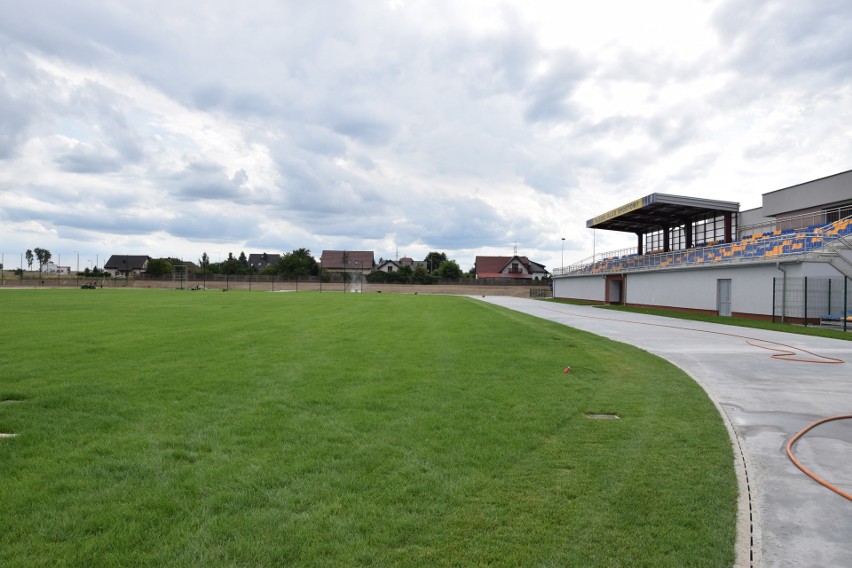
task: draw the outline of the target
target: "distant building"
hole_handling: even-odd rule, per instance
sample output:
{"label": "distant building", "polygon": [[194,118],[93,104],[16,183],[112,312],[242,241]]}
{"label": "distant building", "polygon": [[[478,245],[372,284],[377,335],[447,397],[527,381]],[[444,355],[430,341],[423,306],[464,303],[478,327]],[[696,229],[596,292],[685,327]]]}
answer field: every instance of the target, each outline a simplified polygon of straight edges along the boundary
{"label": "distant building", "polygon": [[379,264],[376,268],[376,272],[387,272],[385,273],[397,272],[400,270],[401,266],[398,261],[389,260],[385,260]]}
{"label": "distant building", "polygon": [[328,273],[359,272],[365,275],[370,274],[375,268],[374,251],[323,250],[321,258],[321,268]]}
{"label": "distant building", "polygon": [[475,267],[476,277],[480,279],[496,279],[537,280],[550,276],[544,265],[531,261],[526,256],[514,256],[477,256],[475,260]]}
{"label": "distant building", "polygon": [[262,270],[268,266],[277,264],[281,257],[281,254],[275,254],[262,253],[258,254],[250,254],[248,260],[249,266],[255,270],[259,271]]}
{"label": "distant building", "polygon": [[145,272],[148,261],[152,259],[146,255],[112,255],[104,266],[104,272],[113,277],[132,275],[130,276],[139,276]]}
{"label": "distant building", "polygon": [[61,275],[69,275],[71,271],[71,266],[59,266],[51,261],[49,261],[42,267],[42,271],[44,274]]}
{"label": "distant building", "polygon": [[419,266],[426,268],[426,262],[421,260],[422,261],[417,261],[409,257],[402,257],[397,261],[400,266],[407,266],[414,270]]}

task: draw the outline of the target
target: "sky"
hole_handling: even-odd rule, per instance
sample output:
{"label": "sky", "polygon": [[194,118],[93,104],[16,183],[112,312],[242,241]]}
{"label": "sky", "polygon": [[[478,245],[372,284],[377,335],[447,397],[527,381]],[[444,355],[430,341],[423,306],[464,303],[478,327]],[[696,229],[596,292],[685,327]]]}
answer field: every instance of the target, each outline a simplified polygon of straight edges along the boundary
{"label": "sky", "polygon": [[844,0],[662,0],[630,1],[442,0],[198,1],[180,0],[4,0],[0,5],[0,254],[7,270],[18,267],[24,250],[42,247],[70,269],[101,266],[110,254],[135,254],[197,261],[205,251],[214,263],[231,253],[281,253],[307,247],[318,258],[324,249],[374,250],[376,260],[444,252],[467,271],[477,255],[524,255],[552,270],[604,251],[636,246],[636,236],[586,229],[587,219],[654,192],[739,202],[742,210],[760,207],[763,193],[852,169],[852,4]]}

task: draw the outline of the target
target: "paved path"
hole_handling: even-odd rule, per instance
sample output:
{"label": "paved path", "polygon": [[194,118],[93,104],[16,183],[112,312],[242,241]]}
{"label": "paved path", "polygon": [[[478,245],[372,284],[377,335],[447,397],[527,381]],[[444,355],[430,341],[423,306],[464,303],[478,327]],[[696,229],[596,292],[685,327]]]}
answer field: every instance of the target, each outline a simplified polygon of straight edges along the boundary
{"label": "paved path", "polygon": [[[816,419],[852,413],[852,342],[667,318],[517,298],[490,296],[478,299],[640,347],[674,363],[700,383],[719,408],[732,430],[742,494],[738,544],[738,567],[852,567],[852,502],[814,482],[793,465],[784,452],[789,439]],[[852,420],[842,420],[814,428],[795,445],[796,456],[809,469],[848,493],[852,492]],[[792,346],[796,354],[791,357],[811,362],[790,361],[772,357],[781,353],[770,349],[787,349],[777,344]],[[823,357],[845,360],[840,364],[818,363]]]}

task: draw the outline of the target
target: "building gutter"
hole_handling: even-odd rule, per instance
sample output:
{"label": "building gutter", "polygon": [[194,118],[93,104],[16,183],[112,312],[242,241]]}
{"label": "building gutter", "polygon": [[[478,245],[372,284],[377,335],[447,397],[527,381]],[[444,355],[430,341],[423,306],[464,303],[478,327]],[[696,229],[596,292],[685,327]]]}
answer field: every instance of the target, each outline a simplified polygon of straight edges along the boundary
{"label": "building gutter", "polygon": [[783,275],[782,280],[782,300],[781,319],[782,324],[785,322],[786,308],[786,288],[787,274],[785,269],[781,267],[781,263],[779,260],[776,264],[776,269],[782,272]]}

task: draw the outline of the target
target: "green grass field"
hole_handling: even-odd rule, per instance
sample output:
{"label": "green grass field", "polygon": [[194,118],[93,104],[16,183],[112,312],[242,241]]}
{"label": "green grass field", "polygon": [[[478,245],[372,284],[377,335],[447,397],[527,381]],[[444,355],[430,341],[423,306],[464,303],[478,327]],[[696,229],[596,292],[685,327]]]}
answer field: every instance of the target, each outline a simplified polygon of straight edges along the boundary
{"label": "green grass field", "polygon": [[[720,417],[702,390],[674,366],[635,348],[465,298],[415,295],[315,293],[228,293],[120,289],[0,291],[0,432],[19,434],[0,441],[0,545],[3,566],[731,566],[734,556],[736,486],[731,445]],[[617,414],[621,420],[589,420],[589,413]]]}

